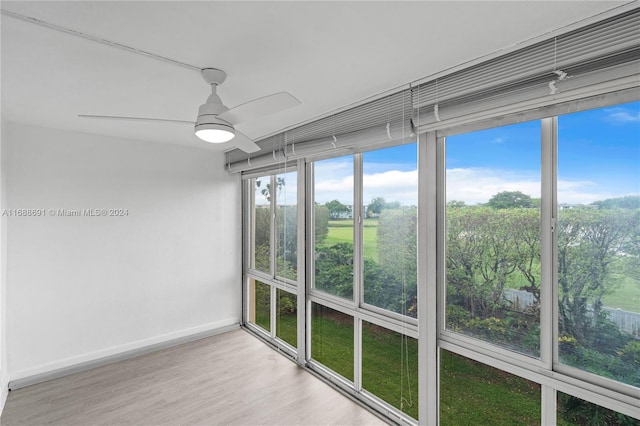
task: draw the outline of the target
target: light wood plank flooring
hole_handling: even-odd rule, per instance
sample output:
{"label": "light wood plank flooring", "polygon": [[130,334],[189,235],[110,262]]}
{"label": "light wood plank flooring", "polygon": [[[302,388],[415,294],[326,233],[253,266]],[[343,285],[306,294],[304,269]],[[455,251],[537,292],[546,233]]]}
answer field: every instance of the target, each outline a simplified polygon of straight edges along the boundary
{"label": "light wood plank flooring", "polygon": [[330,387],[244,330],[237,330],[31,386],[10,392],[0,421],[2,425],[37,425],[46,424],[69,425],[123,425],[128,424],[151,425],[375,425],[385,424],[380,419]]}

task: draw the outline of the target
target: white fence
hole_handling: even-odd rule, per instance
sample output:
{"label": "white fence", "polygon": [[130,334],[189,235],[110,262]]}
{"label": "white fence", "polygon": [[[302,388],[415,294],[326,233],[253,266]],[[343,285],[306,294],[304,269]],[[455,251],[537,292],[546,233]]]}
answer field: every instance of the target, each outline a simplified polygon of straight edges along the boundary
{"label": "white fence", "polygon": [[[632,335],[637,338],[640,338],[640,313],[631,312],[609,307],[603,307],[602,310],[608,313],[608,319],[617,325],[620,331],[622,331]],[[517,310],[523,310],[530,305],[534,304],[535,300],[533,294],[522,290],[518,290],[506,289],[504,294],[506,299],[510,301],[513,305],[513,308]]]}

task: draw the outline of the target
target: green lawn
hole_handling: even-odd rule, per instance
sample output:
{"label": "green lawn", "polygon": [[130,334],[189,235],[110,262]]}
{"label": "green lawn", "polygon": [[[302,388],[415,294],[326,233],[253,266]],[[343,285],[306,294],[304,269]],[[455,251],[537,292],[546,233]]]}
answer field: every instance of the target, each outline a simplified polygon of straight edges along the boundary
{"label": "green lawn", "polygon": [[[346,243],[353,244],[353,220],[331,220],[328,224],[328,234],[323,244],[326,247],[341,243]],[[363,234],[364,256],[378,261],[377,248],[377,235],[378,219],[364,219]]]}
{"label": "green lawn", "polygon": [[603,297],[603,305],[612,308],[618,308],[627,311],[636,312],[640,312],[640,288],[637,281],[629,277],[622,276],[622,274],[614,274],[615,278],[619,278],[620,286],[614,290],[612,294],[608,294]]}
{"label": "green lawn", "polygon": [[[478,420],[478,424],[519,425],[540,424],[540,391],[538,385],[442,350],[441,361],[441,422],[447,425],[468,425],[470,419]],[[417,375],[417,341],[411,338],[405,339],[400,334],[365,323],[363,327],[363,387],[369,391],[415,418],[418,414]],[[336,320],[334,312],[328,315],[316,312],[317,308],[332,311],[314,304],[314,311],[312,327],[312,358],[353,381],[353,322]]]}
{"label": "green lawn", "polygon": [[[540,425],[541,397],[539,385],[442,349],[440,353],[440,419],[442,425],[466,426],[470,424],[513,425]],[[417,340],[404,337],[398,333],[364,322],[362,337],[363,388],[417,419],[418,411],[417,374],[418,365]],[[353,382],[354,343],[353,318],[314,303],[312,319],[312,358],[318,361]],[[277,316],[277,336],[295,346],[296,316],[292,313]],[[559,413],[557,425],[566,426],[576,424]]]}
{"label": "green lawn", "polygon": [[469,425],[472,418],[473,424],[484,425],[540,425],[541,403],[540,386],[526,380],[476,362],[450,352],[442,350],[440,372],[441,379],[440,390],[440,419],[442,425]]}

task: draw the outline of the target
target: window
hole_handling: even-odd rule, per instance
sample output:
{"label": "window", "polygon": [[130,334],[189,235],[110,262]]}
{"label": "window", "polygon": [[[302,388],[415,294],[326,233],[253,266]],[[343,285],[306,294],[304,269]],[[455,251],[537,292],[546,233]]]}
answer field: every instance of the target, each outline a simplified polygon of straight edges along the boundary
{"label": "window", "polygon": [[261,272],[270,273],[271,235],[271,206],[269,190],[271,186],[270,176],[253,179],[252,192],[253,209],[252,214],[252,228],[253,233],[252,248],[251,267],[256,270]]}
{"label": "window", "polygon": [[311,165],[314,195],[310,206],[313,210],[313,239],[314,243],[311,329],[311,359],[328,370],[349,382],[345,386],[357,392],[362,391],[384,411],[397,410],[398,416],[412,423],[418,416],[417,382],[418,348],[416,336],[417,296],[417,143],[403,145],[325,160],[314,161]]}
{"label": "window", "polygon": [[541,130],[540,121],[535,121],[480,131],[446,138],[446,310],[447,328],[518,352],[535,356],[539,356],[539,308],[541,276],[540,253]]}
{"label": "window", "polygon": [[441,350],[440,365],[440,424],[445,425],[455,425],[466,426],[472,418],[474,424],[499,425],[541,425],[541,400],[540,385],[445,350]]}
{"label": "window", "polygon": [[640,263],[640,130],[640,102],[565,115],[558,118],[558,215],[557,260],[558,290],[558,346],[560,362],[595,374],[640,387]]}
{"label": "window", "polygon": [[297,171],[267,174],[247,180],[246,185],[249,194],[247,198],[249,204],[247,219],[249,254],[249,267],[247,271],[247,322],[259,332],[278,344],[282,344],[287,351],[294,353],[297,349],[298,298],[297,294],[298,244]]}
{"label": "window", "polygon": [[277,254],[276,265],[276,276],[282,278],[293,281],[297,281],[297,192],[296,183],[297,175],[295,171],[288,173],[275,175],[275,187],[277,188],[276,209],[276,226],[277,230],[276,249]]}
{"label": "window", "polygon": [[362,380],[363,388],[405,413],[414,418],[418,419],[418,340],[368,322],[363,322],[362,333],[362,367],[363,375]]}
{"label": "window", "polygon": [[314,162],[314,256],[315,270],[313,288],[332,295],[347,299],[353,300],[354,224],[354,204],[353,155],[334,159]]}
{"label": "window", "polygon": [[250,312],[249,321],[259,326],[264,330],[268,332],[271,324],[270,315],[271,310],[270,307],[271,303],[270,286],[251,278],[250,283]]}
{"label": "window", "polygon": [[559,425],[588,425],[627,426],[625,425],[635,426],[639,425],[640,421],[633,418],[573,396],[558,391],[557,396],[557,416]]}
{"label": "window", "polygon": [[[417,143],[397,145],[328,159],[307,160],[305,177],[298,182],[300,170],[248,178],[247,241],[247,320],[249,327],[324,377],[395,422],[414,426],[425,408],[439,407],[440,424],[536,424],[546,423],[622,425],[639,423],[630,416],[637,412],[638,366],[640,331],[640,120],[640,102],[620,105],[444,137],[434,133]],[[436,318],[424,332],[417,324],[425,310],[427,319]],[[298,189],[305,191],[304,216],[298,203]],[[304,232],[308,255],[297,245]],[[418,259],[425,260],[427,268],[418,270]],[[427,411],[427,423],[434,420],[433,411]],[[417,209],[426,204],[429,214]],[[426,347],[427,357],[417,354]]]}
{"label": "window", "polygon": [[293,347],[293,348],[297,348],[297,299],[296,295],[280,289],[276,289],[276,305],[277,319],[276,336]]}
{"label": "window", "polygon": [[353,317],[327,307],[316,303],[312,303],[312,315],[311,334],[312,338],[311,347],[311,357],[350,381],[354,381],[354,322]]}
{"label": "window", "polygon": [[363,192],[364,208],[362,233],[363,247],[363,259],[364,303],[415,318],[417,314],[417,195],[418,178],[417,161],[417,145],[410,144],[363,153]]}

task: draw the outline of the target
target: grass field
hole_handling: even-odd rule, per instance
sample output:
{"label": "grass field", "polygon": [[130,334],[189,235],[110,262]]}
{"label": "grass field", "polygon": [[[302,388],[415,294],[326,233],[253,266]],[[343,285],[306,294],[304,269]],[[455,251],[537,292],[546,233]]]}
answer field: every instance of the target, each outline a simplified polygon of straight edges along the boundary
{"label": "grass field", "polygon": [[[541,397],[539,385],[442,349],[440,355],[440,420],[443,425],[464,426],[473,418],[473,424],[509,425],[540,425]],[[418,365],[417,340],[404,337],[400,334],[363,321],[362,340],[362,380],[363,388],[416,419],[418,415]],[[354,379],[354,325],[352,317],[314,303],[312,318],[312,358],[351,381]],[[296,341],[296,311],[278,316],[276,323],[276,336],[295,347]],[[268,310],[263,307],[257,322],[268,330],[269,323],[265,315]],[[558,414],[558,426],[567,426],[575,424]]]}
{"label": "grass field", "polygon": [[[328,235],[322,246],[328,247],[340,243],[346,243],[353,244],[353,224],[352,220],[331,220],[328,224]],[[373,259],[377,261],[378,257],[377,252],[377,233],[378,219],[364,219],[363,236],[364,256]]]}
{"label": "grass field", "polygon": [[[540,387],[525,380],[491,368],[454,354],[442,350],[441,355],[441,421],[443,425],[469,425],[469,419],[478,420],[479,424],[506,425],[527,425],[540,424]],[[363,373],[362,382],[365,389],[415,418],[418,416],[417,373],[418,366],[417,341],[411,338],[405,339],[399,334],[364,322],[362,339],[363,357]],[[353,323],[345,314],[337,314],[329,309],[314,304],[314,312],[312,326],[312,357],[348,379],[353,381]],[[280,319],[295,326],[295,322],[283,317]]]}
{"label": "grass field", "polygon": [[[621,309],[627,311],[636,312],[640,312],[640,287],[637,281],[623,274],[625,266],[624,262],[620,262],[617,266],[618,271],[614,272],[613,276],[617,281],[617,286],[611,294],[606,294],[603,298],[603,304],[608,307]],[[632,267],[627,266],[629,270]]]}
{"label": "grass field", "polygon": [[[627,311],[636,312],[640,312],[640,289],[636,281],[627,277],[621,277],[619,287],[615,288],[613,292],[604,296],[603,299],[604,306],[621,309]],[[330,220],[328,228],[328,234],[323,246],[330,246],[339,243],[348,243],[353,244],[353,222],[350,220]],[[377,234],[378,219],[365,219],[363,230],[364,256],[378,261]],[[518,289],[529,284],[524,278],[512,277],[507,284],[510,288]]]}
{"label": "grass field", "polygon": [[[540,425],[541,398],[539,385],[452,353],[442,350],[440,354],[440,419],[442,425],[468,425],[471,418],[475,424],[508,425]],[[363,388],[413,417],[418,418],[417,380],[418,359],[417,352],[417,341],[394,332],[364,322],[362,332],[362,380]],[[351,381],[354,379],[354,341],[353,318],[313,303],[312,326],[312,358]],[[618,279],[617,286],[613,292],[603,297],[604,305],[621,309],[638,312],[640,303],[640,293],[636,281],[623,275],[622,270],[614,272],[614,278]],[[353,222],[346,220],[329,221],[328,235],[324,245],[329,246],[339,243],[353,243]],[[296,347],[296,317],[295,312],[278,316],[276,323],[276,336]],[[365,256],[377,260],[377,219],[365,219],[363,236]],[[256,306],[256,323],[267,330],[270,326],[268,306]],[[558,415],[558,426],[574,424]],[[278,291],[278,305],[284,302],[283,295]],[[523,283],[510,282],[513,288],[524,284]]]}

